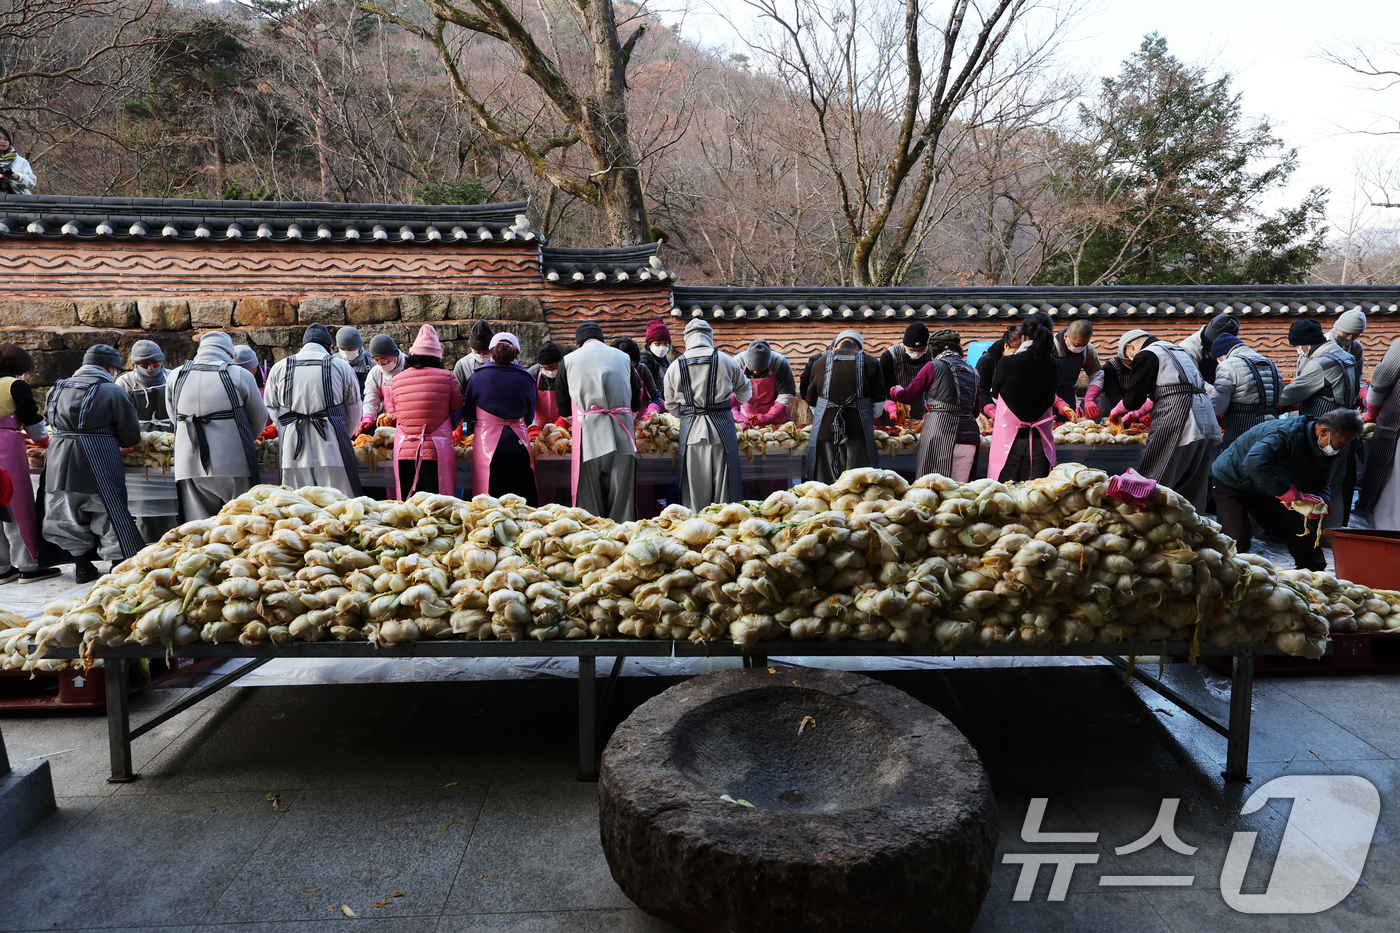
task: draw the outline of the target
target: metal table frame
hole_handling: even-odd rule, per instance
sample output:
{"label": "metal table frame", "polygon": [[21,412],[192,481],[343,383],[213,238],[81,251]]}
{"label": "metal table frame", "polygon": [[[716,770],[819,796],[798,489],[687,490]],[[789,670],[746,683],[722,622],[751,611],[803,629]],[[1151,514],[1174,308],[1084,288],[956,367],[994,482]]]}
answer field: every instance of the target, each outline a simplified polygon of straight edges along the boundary
{"label": "metal table frame", "polygon": [[[414,642],[382,649],[365,642],[329,642],[297,643],[287,646],[196,643],[172,649],[131,645],[95,648],[93,655],[106,660],[106,699],[111,766],[110,783],[126,783],[139,777],[132,771],[131,742],[269,661],[280,658],[455,658],[566,657],[578,658],[578,779],[596,781],[598,770],[598,718],[609,702],[625,657],[743,657],[745,666],[767,666],[768,657],[814,657],[855,656],[908,658],[966,656],[1102,656],[1227,739],[1226,781],[1248,781],[1248,760],[1255,656],[1282,654],[1269,644],[1241,644],[1221,648],[1202,646],[1199,654],[1233,658],[1228,722],[1217,721],[1160,680],[1145,673],[1130,659],[1155,656],[1186,657],[1190,647],[1184,642],[1159,642],[1152,645],[1082,643],[1065,646],[995,646],[941,653],[933,647],[880,642],[770,641],[745,649],[725,640],[708,644],[634,639],[600,639],[533,642],[447,640]],[[134,729],[130,721],[128,664],[111,661],[173,657],[247,659],[250,663],[218,677]],[[615,659],[599,697],[596,666],[599,657]],[[52,648],[49,658],[76,658],[77,648]]]}

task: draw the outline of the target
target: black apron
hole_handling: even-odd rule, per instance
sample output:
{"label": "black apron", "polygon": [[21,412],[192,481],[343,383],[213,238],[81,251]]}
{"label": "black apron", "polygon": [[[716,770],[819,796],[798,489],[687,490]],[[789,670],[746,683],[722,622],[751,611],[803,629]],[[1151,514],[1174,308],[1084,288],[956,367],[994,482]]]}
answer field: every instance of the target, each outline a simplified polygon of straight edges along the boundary
{"label": "black apron", "polygon": [[[328,431],[334,435],[341,453],[344,469],[347,474],[352,498],[362,495],[357,462],[344,417],[339,412],[339,406],[329,406],[332,391],[331,358],[314,360],[299,360],[294,355],[286,359],[284,392],[289,403],[293,396],[294,372],[297,365],[320,367],[322,371],[322,409],[306,414],[291,409],[278,418],[279,430],[292,422],[298,425],[298,443],[291,454],[292,468],[296,467],[295,461],[303,451],[308,430],[314,428],[323,441],[328,439]],[[285,444],[281,447],[284,468],[288,467],[286,460],[288,448]]]}
{"label": "black apron", "polygon": [[[117,536],[124,558],[130,558],[147,546],[127,507],[127,490],[119,445],[113,428],[96,431],[61,431],[50,428],[50,438],[74,440],[80,445],[98,487],[98,492]],[[90,383],[85,388],[79,411],[79,424],[86,420],[95,388],[104,383]],[[69,380],[59,380],[53,388],[51,397],[56,397]]]}
{"label": "black apron", "polygon": [[[804,479],[810,481],[814,478],[819,446],[818,438],[827,412],[834,409],[832,424],[833,460],[832,464],[833,478],[840,478],[844,447],[847,441],[846,434],[845,413],[854,409],[860,423],[870,464],[878,467],[880,461],[874,433],[872,402],[864,394],[864,352],[858,349],[852,354],[838,354],[833,346],[826,354],[823,387],[813,414],[813,422],[804,467]],[[833,366],[836,361],[854,361],[856,369],[856,387],[854,395],[839,404],[833,404],[829,397]]]}
{"label": "black apron", "polygon": [[[206,475],[210,468],[210,453],[205,426],[216,420],[235,420],[247,461],[249,475],[255,483],[260,480],[261,474],[252,431],[244,408],[238,401],[237,394],[227,370],[228,364],[190,362],[183,367],[174,389],[174,402],[178,421],[185,424],[191,442],[199,452],[201,465]],[[205,415],[179,415],[179,399],[186,379],[190,372],[195,370],[203,372],[218,372],[228,398],[230,409]]]}
{"label": "black apron", "polygon": [[684,353],[677,358],[685,402],[679,413],[680,421],[679,437],[681,485],[684,489],[686,468],[686,453],[689,432],[696,418],[705,417],[725,448],[727,462],[728,502],[742,501],[742,482],[736,429],[731,409],[726,399],[725,404],[714,404],[719,364],[719,350],[714,350],[710,360],[705,393],[705,405],[697,405],[692,394],[688,365]]}
{"label": "black apron", "polygon": [[[894,373],[897,385],[907,387],[916,379],[919,373],[932,358],[926,350],[924,356],[916,360],[909,358],[903,344],[897,344],[889,350],[894,361]],[[917,398],[910,402],[909,421],[923,419],[926,410],[923,398]]]}
{"label": "black apron", "polygon": [[[958,370],[950,360],[943,360],[949,371],[949,381],[952,387],[954,397],[952,401],[925,396],[926,410],[921,431],[916,464],[916,470],[919,476],[935,473],[951,477],[953,456],[963,412],[965,389],[960,383]],[[930,391],[937,385],[939,376],[936,372]],[[976,386],[976,375],[973,371],[971,385]]]}
{"label": "black apron", "polygon": [[1077,352],[1070,351],[1063,339],[1063,335],[1056,335],[1055,340],[1056,357],[1059,361],[1059,381],[1057,387],[1057,395],[1069,406],[1074,409],[1077,405],[1077,382],[1083,369],[1088,346]]}

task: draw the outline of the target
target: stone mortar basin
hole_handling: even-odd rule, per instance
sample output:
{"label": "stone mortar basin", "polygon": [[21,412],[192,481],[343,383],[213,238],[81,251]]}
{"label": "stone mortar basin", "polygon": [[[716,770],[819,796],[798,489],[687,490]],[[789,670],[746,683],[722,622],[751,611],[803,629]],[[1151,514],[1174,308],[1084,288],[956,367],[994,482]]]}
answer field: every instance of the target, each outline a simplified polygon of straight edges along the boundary
{"label": "stone mortar basin", "polygon": [[642,909],[688,930],[763,933],[767,931],[964,931],[972,928],[989,887],[999,826],[996,805],[979,758],[963,736],[940,714],[894,688],[862,676],[838,671],[762,668],[709,673],[675,687],[642,705],[617,730],[604,751],[600,781],[600,829],[604,850],[616,883]]}

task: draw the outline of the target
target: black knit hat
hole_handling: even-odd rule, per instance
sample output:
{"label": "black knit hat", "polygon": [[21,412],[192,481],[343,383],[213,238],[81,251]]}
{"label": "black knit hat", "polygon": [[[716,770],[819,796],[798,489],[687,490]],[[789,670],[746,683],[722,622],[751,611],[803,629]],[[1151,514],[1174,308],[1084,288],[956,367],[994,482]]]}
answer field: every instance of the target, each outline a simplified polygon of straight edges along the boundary
{"label": "black knit hat", "polygon": [[579,324],[576,328],[575,337],[575,343],[580,346],[586,341],[591,339],[604,340],[604,334],[600,325],[592,321]]}
{"label": "black knit hat", "polygon": [[537,362],[546,365],[557,363],[562,360],[563,355],[559,347],[552,341],[546,341],[540,348],[537,354]]}
{"label": "black knit hat", "polygon": [[486,353],[489,349],[494,332],[490,324],[483,320],[478,320],[473,324],[468,337],[468,345],[470,349],[480,354]]}
{"label": "black knit hat", "polygon": [[912,347],[926,347],[929,342],[929,331],[924,323],[916,321],[907,325],[902,341],[905,346]]}
{"label": "black knit hat", "polygon": [[1289,329],[1288,336],[1289,344],[1295,346],[1315,346],[1324,343],[1326,338],[1321,326],[1317,321],[1309,319],[1292,322]]}
{"label": "black knit hat", "polygon": [[323,323],[317,322],[309,326],[304,333],[302,344],[304,346],[315,343],[328,348],[332,347],[334,342],[329,330]]}

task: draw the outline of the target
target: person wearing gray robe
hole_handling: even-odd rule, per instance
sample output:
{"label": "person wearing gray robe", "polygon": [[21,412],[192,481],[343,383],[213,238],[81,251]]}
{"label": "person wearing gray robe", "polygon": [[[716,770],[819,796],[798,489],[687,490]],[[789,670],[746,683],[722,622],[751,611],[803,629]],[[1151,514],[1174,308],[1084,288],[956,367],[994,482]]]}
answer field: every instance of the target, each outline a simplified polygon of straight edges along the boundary
{"label": "person wearing gray robe", "polygon": [[453,369],[453,374],[457,380],[464,399],[466,397],[468,380],[476,367],[482,365],[489,357],[490,342],[494,334],[493,328],[484,319],[474,322],[468,336],[469,353],[458,360]]}
{"label": "person wearing gray robe", "polygon": [[560,361],[556,382],[556,396],[560,416],[571,420],[573,427],[573,457],[579,466],[573,504],[595,515],[623,523],[636,518],[636,453],[633,413],[642,409],[641,381],[626,353],[604,343],[604,334],[599,324],[588,322],[576,327],[577,349]]}
{"label": "person wearing gray robe", "polygon": [[664,379],[663,395],[667,410],[681,419],[680,439],[681,457],[681,502],[688,508],[698,511],[712,504],[734,502],[742,499],[742,482],[732,401],[742,404],[751,397],[752,387],[740,361],[714,348],[712,327],[704,319],[696,318],[687,323],[684,333],[685,351],[667,369]]}
{"label": "person wearing gray robe", "polygon": [[1283,386],[1278,367],[1269,359],[1246,345],[1235,335],[1227,333],[1216,338],[1211,347],[1212,356],[1218,361],[1214,383],[1213,408],[1224,430],[1223,446],[1227,447],[1251,427],[1277,417],[1276,407]]}
{"label": "person wearing gray robe", "polygon": [[182,518],[186,521],[211,517],[228,502],[260,483],[260,471],[253,440],[267,424],[267,412],[252,373],[235,362],[233,340],[225,333],[213,330],[202,335],[195,358],[170,374],[167,404],[176,421],[174,469]]}
{"label": "person wearing gray robe", "polygon": [[1201,374],[1190,355],[1180,347],[1144,334],[1129,341],[1120,340],[1120,353],[1131,362],[1131,373],[1124,398],[1114,410],[1122,416],[1123,410],[1137,414],[1150,409],[1152,420],[1138,469],[1141,474],[1171,488],[1191,502],[1198,512],[1205,512],[1213,450],[1222,435]]}
{"label": "person wearing gray robe", "polygon": [[277,362],[269,373],[263,397],[268,411],[280,428],[281,482],[293,488],[316,485],[337,488],[353,497],[362,494],[357,465],[351,441],[361,405],[358,379],[345,361],[330,354],[331,338],[326,326],[316,323],[307,328],[300,353]]}
{"label": "person wearing gray robe", "polygon": [[[1354,353],[1331,340],[1326,340],[1312,351],[1295,379],[1285,387],[1279,398],[1279,406],[1286,408],[1297,404],[1300,416],[1314,419],[1338,408],[1353,410],[1358,409],[1361,372]],[[1354,464],[1351,452],[1345,451],[1334,459],[1333,471],[1330,481],[1331,509],[1322,522],[1324,529],[1343,527],[1349,523],[1355,484]]]}
{"label": "person wearing gray robe", "polygon": [[159,345],[151,340],[137,340],[130,351],[131,370],[120,374],[116,380],[117,384],[128,392],[137,408],[139,421],[143,432],[168,432],[172,430],[172,423],[166,407],[166,397],[167,371],[164,365],[164,355]]}
{"label": "person wearing gray robe", "polygon": [[1400,437],[1400,392],[1396,389],[1400,381],[1400,337],[1393,341],[1374,371],[1367,399],[1364,420],[1375,425],[1368,452],[1365,475],[1362,481],[1358,509],[1368,514],[1372,527],[1387,530],[1400,530],[1400,457],[1396,457],[1397,441]]}
{"label": "person wearing gray robe", "polygon": [[97,345],[86,350],[83,364],[70,378],[58,381],[48,394],[46,415],[51,441],[45,467],[46,506],[42,529],[44,537],[76,558],[75,577],[79,583],[92,582],[98,575],[88,556],[96,548],[100,558],[116,562],[134,555],[146,546],[127,507],[127,490],[119,449],[137,444],[141,435],[136,407],[129,395],[114,382],[122,363],[119,353],[109,345]]}

